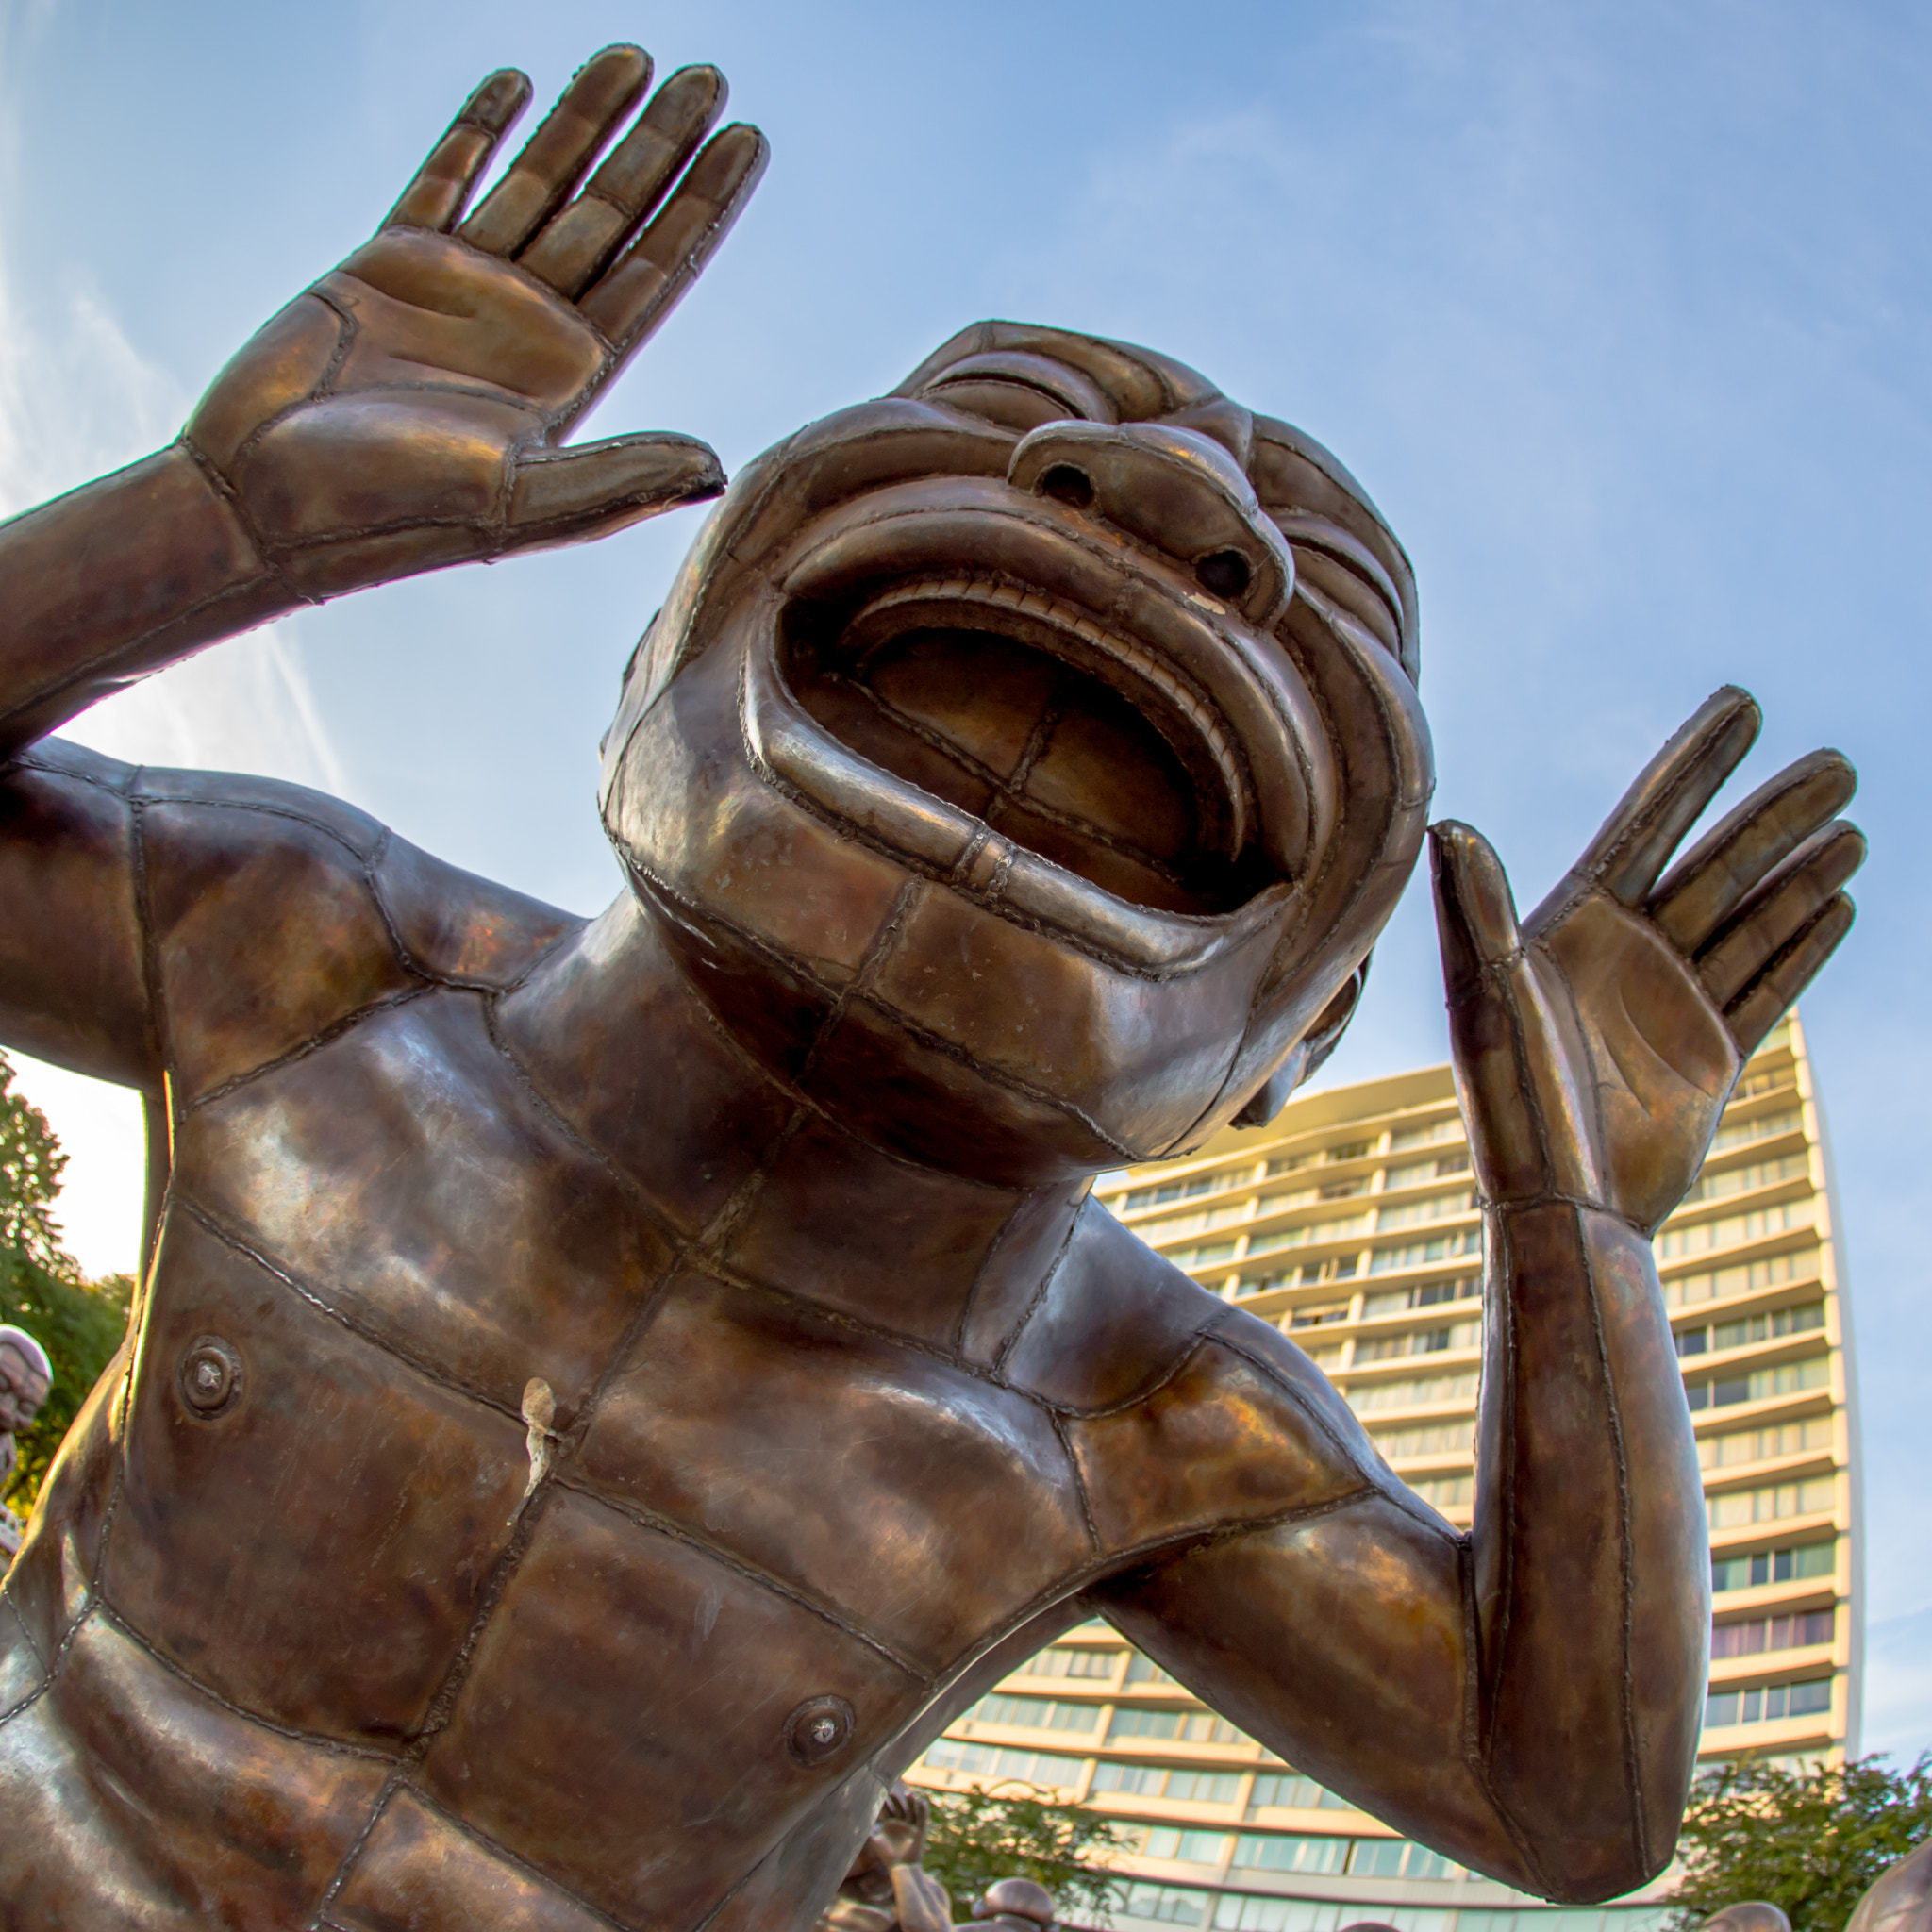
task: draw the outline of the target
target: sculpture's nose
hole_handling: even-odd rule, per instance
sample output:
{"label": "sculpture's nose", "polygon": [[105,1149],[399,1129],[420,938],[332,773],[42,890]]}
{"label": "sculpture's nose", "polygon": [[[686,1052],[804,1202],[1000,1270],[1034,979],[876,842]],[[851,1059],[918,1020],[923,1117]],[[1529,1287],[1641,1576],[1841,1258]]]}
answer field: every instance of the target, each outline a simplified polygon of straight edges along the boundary
{"label": "sculpture's nose", "polygon": [[1159,424],[1111,425],[1063,420],[1043,425],[1021,439],[1009,462],[1008,481],[1018,488],[1056,499],[1076,510],[1104,520],[1186,566],[1204,589],[1237,609],[1257,627],[1266,628],[1282,613],[1294,586],[1294,565],[1286,540],[1261,509],[1251,483],[1223,445],[1200,432]]}

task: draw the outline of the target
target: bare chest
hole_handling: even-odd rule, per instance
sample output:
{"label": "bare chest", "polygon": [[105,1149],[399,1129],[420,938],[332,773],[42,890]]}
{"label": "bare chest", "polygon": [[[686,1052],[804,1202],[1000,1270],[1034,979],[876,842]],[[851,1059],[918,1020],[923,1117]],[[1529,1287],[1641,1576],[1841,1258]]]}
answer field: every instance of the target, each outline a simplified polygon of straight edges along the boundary
{"label": "bare chest", "polygon": [[[305,1736],[392,1756],[414,1790],[496,1844],[543,1846],[546,1867],[613,1912],[645,1897],[708,1898],[856,1771],[942,1722],[945,1682],[993,1637],[1052,1605],[1091,1559],[1065,1451],[1044,1408],[944,1360],[704,1263],[547,1109],[491,1043],[475,1001],[414,1001],[193,1112],[181,1129],[163,1242],[142,1321],[122,1486],[102,1581],[119,1615],[161,1655],[237,1710]],[[519,1408],[532,1379],[553,1392],[551,1434],[534,1444]]]}

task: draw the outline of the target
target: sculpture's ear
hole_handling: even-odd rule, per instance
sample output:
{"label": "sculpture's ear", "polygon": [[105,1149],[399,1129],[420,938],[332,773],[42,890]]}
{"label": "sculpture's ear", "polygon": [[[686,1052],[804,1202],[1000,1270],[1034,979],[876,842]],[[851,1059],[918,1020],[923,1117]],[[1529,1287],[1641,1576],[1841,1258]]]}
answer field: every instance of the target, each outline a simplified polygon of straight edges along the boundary
{"label": "sculpture's ear", "polygon": [[1336,1048],[1357,1007],[1368,975],[1371,955],[1328,1003],[1306,1036],[1289,1053],[1232,1121],[1232,1125],[1248,1128],[1265,1126],[1276,1117],[1295,1091],[1317,1072]]}

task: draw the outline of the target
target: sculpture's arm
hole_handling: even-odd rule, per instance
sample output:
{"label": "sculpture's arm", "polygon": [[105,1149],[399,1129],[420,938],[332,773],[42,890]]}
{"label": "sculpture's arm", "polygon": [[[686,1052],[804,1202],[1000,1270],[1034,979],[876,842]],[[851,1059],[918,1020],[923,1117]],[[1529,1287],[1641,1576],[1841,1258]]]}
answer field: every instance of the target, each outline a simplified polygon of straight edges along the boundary
{"label": "sculpture's arm", "polygon": [[565,448],[561,439],[681,296],[736,218],[762,169],[766,148],[755,129],[731,125],[698,148],[724,106],[724,80],[711,68],[687,69],[666,82],[577,194],[578,184],[648,88],[651,62],[638,48],[613,47],[590,61],[493,189],[465,216],[477,179],[529,94],[525,76],[506,71],[482,84],[371,241],[267,324],[222,374],[171,448],[0,527],[0,755],[10,754],[132,678],[299,605],[433,567],[602,534],[723,486],[715,456],[690,437],[645,433]]}
{"label": "sculpture's arm", "polygon": [[1740,691],[1715,696],[1645,772],[1573,873],[1521,929],[1494,853],[1467,826],[1436,828],[1437,893],[1457,1076],[1487,1213],[1487,1311],[1475,1528],[1460,1538],[1384,1476],[1332,1509],[1207,1543],[1101,1593],[1107,1613],[1198,1691],[1290,1759],[1430,1844],[1515,1885],[1557,1898],[1600,1900],[1649,1879],[1669,1860],[1693,1766],[1707,1672],[1708,1567],[1700,1472],[1649,1238],[1694,1176],[1741,1063],[1841,938],[1853,914],[1840,888],[1862,856],[1862,838],[1832,816],[1851,794],[1851,769],[1834,753],[1802,760],[1746,802],[1657,883],[1672,852],[1756,735],[1757,708]]}

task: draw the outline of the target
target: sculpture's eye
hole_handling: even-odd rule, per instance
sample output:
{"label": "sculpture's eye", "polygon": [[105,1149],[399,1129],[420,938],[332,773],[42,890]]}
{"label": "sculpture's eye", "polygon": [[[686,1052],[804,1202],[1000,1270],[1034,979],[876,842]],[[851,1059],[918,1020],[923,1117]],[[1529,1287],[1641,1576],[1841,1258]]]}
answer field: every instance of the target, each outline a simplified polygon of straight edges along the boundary
{"label": "sculpture's eye", "polygon": [[988,419],[1022,434],[1048,423],[1064,419],[1068,413],[1063,404],[1043,391],[1025,384],[997,379],[975,378],[936,383],[925,391],[930,399]]}
{"label": "sculpture's eye", "polygon": [[1113,411],[1096,385],[1082,373],[1048,357],[1014,349],[965,356],[924,381],[921,393],[935,403],[981,416],[1023,435],[1046,424],[1065,420],[1112,421]]}

